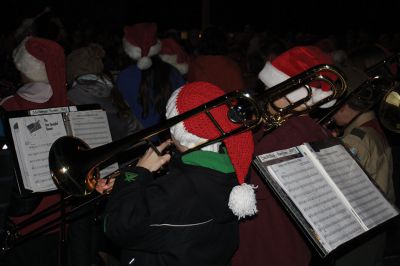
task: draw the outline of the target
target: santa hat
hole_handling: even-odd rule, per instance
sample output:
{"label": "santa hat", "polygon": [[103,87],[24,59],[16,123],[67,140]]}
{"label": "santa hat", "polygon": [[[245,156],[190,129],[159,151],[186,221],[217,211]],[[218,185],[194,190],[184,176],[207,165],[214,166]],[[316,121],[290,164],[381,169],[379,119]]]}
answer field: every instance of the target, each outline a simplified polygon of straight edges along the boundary
{"label": "santa hat", "polygon": [[[245,178],[248,172],[252,159],[254,149],[254,145],[251,130],[223,139],[225,145],[236,174],[239,185],[234,187],[231,192],[228,205],[234,214],[240,218],[252,215],[257,212],[255,195],[253,186],[245,183]],[[206,82],[194,82],[185,85],[172,93],[167,105],[166,117],[169,118],[176,116],[190,110],[218,97],[224,95],[224,91],[216,86]],[[181,145],[192,148],[209,140],[220,136],[220,132],[205,113],[200,113],[175,125],[170,129],[172,135]],[[228,120],[228,107],[224,104],[210,110],[213,117],[226,133],[240,126]],[[202,148],[204,150],[218,152],[220,143],[216,143]]]}
{"label": "santa hat", "polygon": [[[324,52],[317,47],[313,46],[299,46],[288,50],[277,57],[273,61],[268,61],[258,76],[261,81],[269,88],[270,88],[290,78],[307,70],[312,67],[322,64],[334,64],[333,60],[330,55]],[[331,95],[330,86],[324,82],[315,82],[310,84],[312,89],[312,95],[310,101],[306,102],[308,106],[312,105],[321,100]],[[292,102],[299,101],[307,96],[307,91],[304,87],[296,90],[286,95],[287,98]],[[333,100],[319,107],[326,108],[333,106],[336,100]],[[332,74],[327,73],[325,74],[333,80],[335,80],[335,78]]]}
{"label": "santa hat", "polygon": [[182,75],[185,75],[188,71],[188,64],[189,58],[187,54],[182,48],[174,39],[168,38],[167,39],[163,39],[161,42],[162,46],[160,53],[160,58],[165,62],[170,64],[176,68]]}
{"label": "santa hat", "polygon": [[139,69],[144,70],[150,68],[152,64],[151,57],[159,53],[161,49],[161,43],[157,36],[157,25],[154,23],[140,23],[130,26],[126,26],[124,29],[123,46],[124,50],[129,57],[136,61]]}
{"label": "santa hat", "polygon": [[33,37],[26,37],[21,43],[13,52],[13,58],[16,68],[27,77],[30,81],[49,83],[52,90],[52,96],[49,104],[54,107],[67,105],[65,60],[64,49],[57,43],[53,41],[41,38]]}

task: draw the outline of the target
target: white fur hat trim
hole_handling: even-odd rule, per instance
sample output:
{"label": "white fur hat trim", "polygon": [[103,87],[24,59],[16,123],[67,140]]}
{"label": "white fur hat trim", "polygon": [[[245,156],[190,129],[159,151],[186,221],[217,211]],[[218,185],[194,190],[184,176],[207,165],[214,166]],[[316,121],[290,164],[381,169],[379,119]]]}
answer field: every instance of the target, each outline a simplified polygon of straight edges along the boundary
{"label": "white fur hat trim", "polygon": [[[180,122],[172,127],[170,129],[171,134],[177,142],[178,142],[182,145],[188,148],[192,148],[205,142],[209,140],[197,136],[189,132],[184,126],[184,122]],[[168,101],[166,111],[166,118],[168,119],[176,116],[180,114],[176,107],[177,98],[182,87],[173,92],[171,96]],[[204,147],[200,150],[218,152],[221,143],[215,143]]]}
{"label": "white fur hat trim", "polygon": [[141,48],[136,46],[134,46],[127,41],[126,38],[123,38],[122,43],[123,44],[123,48],[125,52],[131,59],[136,60],[140,59],[142,57],[141,52]]}
{"label": "white fur hat trim", "polygon": [[161,50],[161,42],[158,38],[157,41],[158,42],[154,45],[150,47],[147,57],[148,56],[150,57],[155,55],[158,54]]}
{"label": "white fur hat trim", "polygon": [[149,57],[153,56],[157,54],[161,51],[161,41],[157,39],[157,43],[155,45],[151,46],[149,50],[148,55],[142,55],[142,50],[140,47],[133,45],[125,38],[123,38],[122,42],[125,53],[132,59],[136,61],[143,57],[147,56]]}
{"label": "white fur hat trim", "polygon": [[16,68],[32,81],[37,82],[43,82],[48,83],[48,79],[45,64],[33,56],[26,50],[25,45],[26,41],[31,37],[26,37],[21,43],[13,52],[13,58]]}
{"label": "white fur hat trim", "polygon": [[160,58],[165,62],[172,65],[173,66],[183,75],[187,73],[188,71],[188,65],[187,63],[183,63],[179,64],[177,61],[177,55],[160,54]]}
{"label": "white fur hat trim", "polygon": [[[267,86],[267,90],[272,87],[290,78],[289,76],[275,67],[268,61],[258,76],[261,81]],[[316,88],[312,88],[312,95],[311,99],[307,103],[307,105],[312,106],[317,102],[331,95],[333,91],[324,91],[320,89]],[[295,102],[300,100],[307,96],[307,88],[302,87],[292,92],[287,94],[286,96],[291,102]],[[334,105],[336,101],[334,100],[320,106],[322,108],[328,108]]]}

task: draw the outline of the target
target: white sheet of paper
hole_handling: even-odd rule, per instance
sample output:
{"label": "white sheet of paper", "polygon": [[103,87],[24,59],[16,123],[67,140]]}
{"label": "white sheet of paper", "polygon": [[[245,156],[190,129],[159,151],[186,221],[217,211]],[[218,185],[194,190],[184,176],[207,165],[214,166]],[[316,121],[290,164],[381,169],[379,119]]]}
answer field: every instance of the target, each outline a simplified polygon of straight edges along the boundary
{"label": "white sheet of paper", "polygon": [[312,162],[308,157],[301,157],[269,166],[268,169],[271,174],[285,191],[298,208],[317,234],[321,243],[327,251],[331,251],[339,245],[347,241],[364,232],[364,230],[344,203],[323,175],[315,167]]}
{"label": "white sheet of paper", "polygon": [[336,145],[325,149],[321,149],[320,152],[316,153],[318,159],[330,176],[334,182],[341,191],[359,217],[367,228],[371,228],[397,215],[397,211],[393,207],[384,197],[378,189],[373,185],[371,181],[361,168],[348,153],[342,145]]}
{"label": "white sheet of paper", "polygon": [[57,189],[51,177],[48,162],[49,151],[53,142],[60,137],[65,136],[66,132],[61,114],[52,114],[49,115],[11,118],[9,119],[12,135],[16,150],[18,162],[21,169],[21,173],[25,188],[30,189],[35,192],[43,192]]}
{"label": "white sheet of paper", "polygon": [[[112,139],[107,118],[106,112],[102,110],[87,110],[89,111],[70,112],[68,114],[70,118],[70,123],[73,135],[81,139],[88,144],[90,148],[94,148],[104,144],[112,142]],[[104,177],[113,172],[118,170],[118,165],[119,164],[115,163],[100,171],[100,176]]]}

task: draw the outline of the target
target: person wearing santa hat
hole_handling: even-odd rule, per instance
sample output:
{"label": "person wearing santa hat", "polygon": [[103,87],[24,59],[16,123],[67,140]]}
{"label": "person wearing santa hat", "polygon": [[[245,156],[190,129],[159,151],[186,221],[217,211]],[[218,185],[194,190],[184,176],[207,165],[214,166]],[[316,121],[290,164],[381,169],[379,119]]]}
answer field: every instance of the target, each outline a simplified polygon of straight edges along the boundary
{"label": "person wearing santa hat", "polygon": [[36,37],[27,37],[21,43],[13,52],[13,59],[16,67],[20,72],[23,85],[17,90],[16,94],[12,95],[1,100],[0,105],[8,111],[58,107],[68,105],[66,86],[65,61],[64,49],[57,43],[53,41]]}
{"label": "person wearing santa hat", "polygon": [[[303,237],[279,203],[268,189],[259,173],[252,169],[250,179],[258,188],[256,194],[258,211],[257,215],[240,223],[240,246],[233,259],[232,265],[237,266],[250,265],[254,266],[265,265],[294,266],[309,265],[312,255],[311,251]],[[266,153],[288,148],[308,142],[322,140],[331,135],[307,115],[289,117],[283,125],[269,134],[264,135],[263,129],[254,133],[255,145],[255,155]],[[258,77],[266,85],[266,90],[314,66],[321,64],[334,64],[330,56],[314,46],[300,46],[289,49],[272,60],[267,62]],[[288,98],[279,99],[275,104],[279,106],[287,105],[287,100],[294,101],[304,98],[305,88],[300,88],[285,96]],[[310,105],[332,94],[323,86],[315,86],[312,97],[308,103]],[[322,107],[328,107],[333,104],[329,102]]]}
{"label": "person wearing santa hat", "polygon": [[[1,100],[0,106],[9,111],[59,107],[68,105],[66,85],[65,60],[64,49],[56,42],[46,39],[28,36],[24,39],[19,46],[14,49],[13,56],[14,63],[21,75],[22,86],[17,90],[15,94]],[[13,249],[9,258],[8,265],[55,265],[58,260],[58,250],[53,247],[59,245],[59,233],[54,231],[27,242]],[[51,194],[45,196],[37,195],[27,198],[15,197],[11,199],[11,207],[8,212],[13,222],[17,224],[35,215],[56,202],[60,201],[60,194]],[[60,215],[60,213],[56,213],[41,220],[26,228],[19,233],[23,234],[26,233],[36,227],[44,224]]]}
{"label": "person wearing santa hat", "polygon": [[189,57],[185,50],[182,47],[178,42],[171,38],[166,38],[161,40],[162,48],[161,46],[160,56],[161,60],[174,66],[180,73],[183,76],[187,74],[189,67]]}
{"label": "person wearing santa hat", "polygon": [[[254,187],[245,182],[252,158],[254,146],[252,135],[250,131],[231,136],[218,143],[211,144],[200,149],[191,149],[198,145],[220,136],[220,132],[205,113],[199,113],[169,128],[173,140],[162,143],[157,147],[161,152],[173,142],[180,153],[175,154],[172,159],[170,154],[159,156],[150,148],[135,166],[123,169],[113,185],[105,211],[104,226],[105,233],[116,243],[122,247],[121,265],[229,265],[232,257],[239,244],[238,219],[250,216],[257,212]],[[205,82],[193,82],[185,85],[174,92],[168,101],[166,117],[172,118],[225,94],[219,87]],[[228,120],[228,106],[222,105],[209,111],[224,131],[229,131],[239,126]],[[155,179],[152,174],[168,161],[170,161],[168,174]],[[110,189],[103,184],[101,189]]]}
{"label": "person wearing santa hat", "polygon": [[[171,93],[185,83],[185,80],[179,71],[170,64],[163,61],[159,55],[163,45],[157,35],[157,24],[153,23],[139,23],[124,28],[124,36],[122,40],[123,48],[127,56],[135,62],[121,71],[117,78],[116,83],[124,98],[129,105],[135,117],[139,119],[144,128],[154,125],[162,120],[165,109],[165,105]],[[176,59],[180,60],[179,55]]]}

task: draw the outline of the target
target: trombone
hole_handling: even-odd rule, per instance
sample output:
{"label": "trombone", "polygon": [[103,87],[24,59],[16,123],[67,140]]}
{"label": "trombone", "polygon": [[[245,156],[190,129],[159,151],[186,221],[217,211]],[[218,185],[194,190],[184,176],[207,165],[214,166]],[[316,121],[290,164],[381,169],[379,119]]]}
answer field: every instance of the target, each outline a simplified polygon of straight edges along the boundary
{"label": "trombone", "polygon": [[394,133],[400,133],[400,91],[399,84],[395,84],[383,97],[380,104],[379,108],[378,115],[383,126],[390,131]]}
{"label": "trombone", "polygon": [[[378,110],[378,116],[382,124],[385,128],[391,132],[396,133],[400,133],[400,85],[398,80],[400,68],[400,53],[397,53],[379,62],[366,71],[367,74],[374,73],[377,71],[384,71],[391,84],[383,92],[383,97],[381,97]],[[392,73],[395,71],[397,73]]]}
{"label": "trombone", "polygon": [[366,74],[370,77],[377,76],[375,75],[384,76],[390,80],[394,80],[398,79],[396,78],[397,73],[393,73],[399,71],[400,59],[400,53],[396,53],[382,60],[371,66],[365,70]]}
{"label": "trombone", "polygon": [[[228,137],[254,128],[263,123],[266,131],[270,131],[282,125],[288,116],[303,114],[343,95],[347,87],[344,77],[337,68],[328,65],[318,65],[265,91],[256,97],[252,97],[248,92],[232,92],[217,98],[180,115],[169,119],[161,123],[114,142],[91,149],[82,140],[70,136],[62,137],[54,142],[49,153],[49,164],[52,177],[55,184],[69,195],[82,196],[90,194],[95,188],[99,175],[99,164],[109,160],[119,153],[144,142],[150,142],[151,138],[168,129],[172,126],[199,113],[204,112],[220,132],[220,136],[195,147],[194,149],[199,149]],[[227,105],[228,109],[227,115],[232,122],[239,126],[230,132],[223,131],[209,111],[221,105]],[[311,83],[322,82],[327,83],[332,90],[332,94],[311,106],[307,105],[312,96]],[[300,88],[304,88],[308,91],[305,97],[296,102],[290,102],[286,107],[279,107],[275,105],[275,101],[283,97],[289,93]],[[255,98],[266,100],[267,106],[260,107]],[[296,110],[300,105],[305,107],[300,111]],[[333,79],[328,76],[333,76]]]}
{"label": "trombone", "polygon": [[[329,127],[333,126],[334,122],[333,115],[350,99],[354,97],[361,98],[360,93],[367,90],[371,91],[371,96],[373,90],[378,92],[379,96],[378,99],[380,99],[386,92],[385,88],[389,85],[388,81],[385,77],[381,76],[373,76],[375,77],[368,78],[360,85],[347,93],[338,100],[335,105],[330,108],[324,113],[317,115],[316,120],[318,124],[324,125],[329,128]],[[366,109],[371,109],[377,103],[377,99],[368,99],[369,103]]]}
{"label": "trombone", "polygon": [[[113,160],[118,154],[132,150],[146,143],[152,146],[151,138],[167,130],[174,125],[200,113],[205,113],[221,134],[214,139],[210,140],[187,151],[190,152],[237,134],[263,126],[265,131],[269,132],[283,124],[288,117],[306,113],[330,101],[340,98],[347,91],[347,85],[344,76],[339,69],[330,65],[318,65],[303,72],[257,95],[252,95],[246,92],[232,92],[219,97],[177,116],[116,141],[94,148],[90,149],[88,145],[80,139],[68,136],[57,139],[53,144],[49,153],[49,165],[52,178],[59,189],[66,194],[68,198],[86,196],[92,193],[99,178],[99,170],[104,164]],[[211,114],[211,110],[224,104],[228,107],[227,116],[237,127],[226,133]],[[307,104],[312,97],[311,83],[327,83],[331,89],[332,94],[311,106]],[[290,102],[286,107],[277,107],[274,102],[283,97],[287,94],[301,88],[307,89],[307,95],[302,99],[296,102]],[[111,178],[118,175],[118,170],[104,178]],[[11,232],[8,234],[12,239],[16,232]],[[95,198],[100,198],[107,194],[101,194]],[[297,107],[304,107],[300,112]],[[41,227],[35,230],[43,230]]]}
{"label": "trombone", "polygon": [[395,73],[393,73],[393,66],[397,67],[397,71],[399,71],[400,61],[400,54],[398,53],[384,59],[365,70],[368,78],[359,86],[349,91],[336,102],[334,106],[330,108],[324,113],[320,113],[315,115],[317,122],[320,124],[330,128],[335,126],[333,116],[347,101],[353,97],[364,98],[360,95],[365,91],[370,90],[371,99],[365,99],[369,104],[366,108],[367,110],[377,107],[378,118],[384,127],[391,132],[396,133],[400,133],[400,85],[397,80]]}

